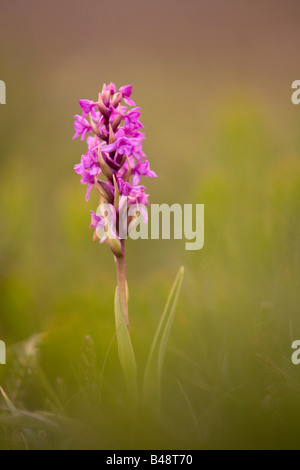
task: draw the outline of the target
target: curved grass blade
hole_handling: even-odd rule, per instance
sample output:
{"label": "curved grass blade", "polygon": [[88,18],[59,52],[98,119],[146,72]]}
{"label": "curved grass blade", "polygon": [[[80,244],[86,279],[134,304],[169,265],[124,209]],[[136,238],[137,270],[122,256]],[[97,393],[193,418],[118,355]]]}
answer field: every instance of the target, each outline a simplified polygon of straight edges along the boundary
{"label": "curved grass blade", "polygon": [[181,266],[172,287],[164,310],[162,315],[154,338],[151,347],[148,357],[145,371],[143,389],[143,393],[144,401],[149,404],[154,404],[158,412],[160,408],[161,396],[161,383],[163,363],[167,346],[169,336],[172,324],[182,282],[184,272],[184,268]]}
{"label": "curved grass blade", "polygon": [[[3,398],[9,414],[0,414],[0,425],[11,425],[15,427],[18,426],[22,427],[24,433],[23,437],[25,445],[27,447],[27,442],[26,438],[33,442],[37,439],[28,425],[37,422],[41,425],[41,420],[44,425],[44,420],[37,415],[20,410],[18,410],[9,398],[1,386],[0,389],[0,393]],[[51,423],[47,421],[47,425]]]}
{"label": "curved grass blade", "polygon": [[121,309],[119,301],[118,288],[117,286],[115,293],[115,311],[116,333],[118,346],[118,350],[119,358],[122,370],[125,376],[127,386],[129,395],[132,403],[137,403],[138,394],[137,375],[137,369],[135,357],[130,337]]}
{"label": "curved grass blade", "polygon": [[14,413],[18,410],[16,408],[5,392],[1,386],[0,387],[0,393],[2,396],[6,405],[8,410],[12,413]]}
{"label": "curved grass blade", "polygon": [[26,430],[29,429],[44,429],[46,430],[50,429],[55,430],[59,429],[59,425],[51,420],[44,417],[41,414],[28,412],[23,410],[15,410],[14,414],[6,415],[0,415],[0,424],[10,425],[14,427],[18,426]]}

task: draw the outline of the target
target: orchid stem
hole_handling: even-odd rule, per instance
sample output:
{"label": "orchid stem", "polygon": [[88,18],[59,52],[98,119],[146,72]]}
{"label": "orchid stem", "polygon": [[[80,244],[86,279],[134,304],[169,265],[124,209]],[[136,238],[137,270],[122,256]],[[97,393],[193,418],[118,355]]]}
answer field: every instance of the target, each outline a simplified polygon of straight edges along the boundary
{"label": "orchid stem", "polygon": [[115,256],[116,265],[117,273],[117,280],[119,299],[120,306],[124,317],[127,328],[129,328],[128,307],[128,300],[127,287],[126,274],[125,251],[125,240],[121,240],[122,251],[120,256]]}

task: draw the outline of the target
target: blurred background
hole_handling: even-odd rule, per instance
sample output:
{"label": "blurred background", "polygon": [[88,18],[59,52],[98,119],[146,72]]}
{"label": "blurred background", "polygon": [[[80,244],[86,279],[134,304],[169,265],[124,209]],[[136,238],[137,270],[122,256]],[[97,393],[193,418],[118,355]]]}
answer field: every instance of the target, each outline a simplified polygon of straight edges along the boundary
{"label": "blurred background", "polygon": [[[112,3],[99,0],[0,0],[0,79],[6,82],[8,104],[0,106],[0,337],[8,347],[7,366],[0,366],[0,383],[15,407],[32,412],[56,412],[88,427],[90,432],[74,434],[71,424],[58,432],[35,428],[35,439],[24,436],[20,421],[0,423],[0,448],[159,448],[163,449],[258,448],[299,448],[300,390],[300,368],[291,363],[291,341],[300,338],[299,242],[300,228],[300,108],[291,103],[291,83],[299,77],[300,6],[298,0],[189,0],[117,1]],[[78,99],[96,99],[103,83],[113,81],[119,86],[133,84],[133,99],[141,108],[146,134],[144,150],[159,178],[144,180],[152,203],[205,203],[205,245],[201,251],[185,251],[185,241],[127,241],[127,265],[130,300],[131,333],[141,380],[149,347],[177,269],[184,264],[185,277],[167,352],[163,381],[164,419],[159,423],[144,415],[138,432],[129,438],[123,379],[118,360],[114,331],[113,301],[115,285],[115,265],[108,248],[92,241],[89,211],[98,207],[96,193],[85,203],[85,189],[72,169],[85,151],[85,144],[73,139],[73,116],[80,111]],[[94,400],[101,379],[104,407]]]}

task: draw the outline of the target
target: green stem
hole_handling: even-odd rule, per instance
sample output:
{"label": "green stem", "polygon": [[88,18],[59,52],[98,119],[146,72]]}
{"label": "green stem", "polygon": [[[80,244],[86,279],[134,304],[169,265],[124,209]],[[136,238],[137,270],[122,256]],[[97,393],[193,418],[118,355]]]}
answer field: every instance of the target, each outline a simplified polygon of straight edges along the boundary
{"label": "green stem", "polygon": [[117,281],[120,307],[124,316],[125,321],[127,328],[129,327],[128,308],[128,302],[127,287],[126,274],[125,251],[125,240],[121,240],[121,246],[122,248],[120,257],[115,256],[116,265],[117,273]]}

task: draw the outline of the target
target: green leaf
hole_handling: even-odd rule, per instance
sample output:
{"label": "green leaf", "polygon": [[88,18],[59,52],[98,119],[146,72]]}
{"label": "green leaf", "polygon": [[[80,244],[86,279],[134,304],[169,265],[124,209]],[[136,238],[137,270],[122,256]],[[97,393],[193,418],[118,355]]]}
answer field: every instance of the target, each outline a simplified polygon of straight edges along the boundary
{"label": "green leaf", "polygon": [[119,358],[122,370],[125,376],[127,386],[130,398],[132,401],[132,403],[137,403],[138,396],[137,373],[137,369],[135,357],[134,352],[129,333],[128,329],[126,325],[124,317],[122,313],[119,301],[118,288],[117,286],[115,293],[115,312],[116,332]]}
{"label": "green leaf", "polygon": [[148,404],[154,404],[159,413],[161,398],[161,383],[163,364],[169,336],[172,324],[182,282],[184,272],[184,268],[181,267],[176,277],[171,290],[164,310],[162,315],[154,338],[151,347],[148,357],[145,371],[143,389],[143,395],[144,401]]}

